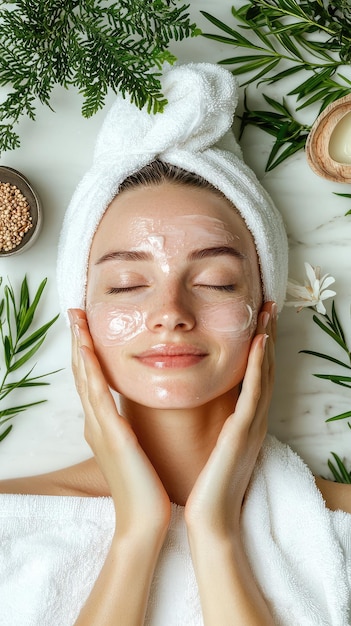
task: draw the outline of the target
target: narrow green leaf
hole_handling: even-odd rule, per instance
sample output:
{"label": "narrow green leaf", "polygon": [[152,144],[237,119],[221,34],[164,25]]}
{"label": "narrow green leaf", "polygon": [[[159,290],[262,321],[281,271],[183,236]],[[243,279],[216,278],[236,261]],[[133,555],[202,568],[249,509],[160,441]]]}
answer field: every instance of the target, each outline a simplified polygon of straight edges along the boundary
{"label": "narrow green leaf", "polygon": [[290,117],[290,113],[286,106],[284,98],[282,103],[281,103],[277,101],[265,94],[263,94],[264,98],[268,104],[270,104],[273,108],[279,112],[284,116],[286,116]]}
{"label": "narrow green leaf", "polygon": [[345,350],[348,351],[346,346],[344,342],[336,333],[331,330],[315,315],[313,315],[313,321],[325,332],[337,343]]}
{"label": "narrow green leaf", "polygon": [[347,411],[347,412],[340,414],[326,420],[326,422],[338,421],[339,420],[346,419],[350,417],[351,417],[351,411]]}
{"label": "narrow green leaf", "polygon": [[47,401],[45,400],[40,400],[34,402],[28,403],[26,404],[8,408],[0,411],[0,422],[3,423],[15,415],[23,412],[29,408],[43,403]]}
{"label": "narrow green leaf", "polygon": [[13,425],[9,425],[1,434],[0,432],[0,442],[4,440],[8,434],[9,434],[13,427]]}
{"label": "narrow green leaf", "polygon": [[347,380],[351,383],[351,378],[349,377],[344,377],[336,375],[320,374],[314,374],[314,376],[320,379],[322,379],[329,380],[335,384],[348,388],[351,388],[351,384],[348,384],[343,381]]}
{"label": "narrow green leaf", "polygon": [[345,344],[345,335],[341,324],[337,314],[335,305],[335,301],[333,299],[332,304],[332,318],[335,326],[337,330],[337,332]]}
{"label": "narrow green leaf", "polygon": [[20,368],[37,352],[43,343],[45,339],[45,335],[34,345],[32,349],[27,352],[21,358],[16,361],[8,368],[9,372],[13,372]]}
{"label": "narrow green leaf", "polygon": [[[203,33],[203,37],[221,43],[232,45],[236,45],[233,39],[224,36],[207,33]],[[223,61],[220,63],[224,63]]]}
{"label": "narrow green leaf", "polygon": [[[233,44],[248,47],[248,48],[252,46],[251,42],[236,31],[220,20],[205,11],[200,11],[201,14],[210,22],[218,28],[223,31],[230,35],[233,39]],[[207,35],[206,33],[202,34],[206,37]]]}
{"label": "narrow green leaf", "polygon": [[290,27],[287,27],[289,33],[285,33],[285,27],[281,28],[279,31],[275,31],[275,35],[279,41],[282,46],[289,52],[293,54],[296,58],[303,62],[304,60],[301,53],[297,47],[294,43],[293,39],[291,36],[291,24]]}
{"label": "narrow green leaf", "polygon": [[20,294],[20,304],[18,313],[16,316],[16,320],[17,334],[19,332],[27,311],[30,305],[30,300],[29,295],[28,284],[26,276],[25,276],[22,282]]}
{"label": "narrow green leaf", "polygon": [[351,369],[351,366],[335,358],[325,354],[309,350],[300,350],[299,353],[303,353],[312,355],[332,362],[348,369]]}
{"label": "narrow green leaf", "polygon": [[38,329],[16,347],[16,354],[21,352],[21,351],[25,350],[44,335],[46,334],[48,330],[54,323],[58,319],[59,315],[57,315],[49,321]]}
{"label": "narrow green leaf", "polygon": [[268,84],[270,85],[280,81],[296,74],[299,72],[304,70],[303,66],[296,65],[280,72],[275,74],[274,76],[269,79]]}
{"label": "narrow green leaf", "polygon": [[298,100],[312,92],[321,85],[322,82],[331,77],[335,70],[335,67],[331,67],[327,68],[322,69],[324,70],[314,72],[312,76],[307,79],[297,87],[290,91],[287,95],[297,95],[297,100]]}
{"label": "narrow green leaf", "polygon": [[347,470],[344,464],[341,460],[339,456],[333,452],[330,454],[332,454],[337,464],[337,470],[331,460],[328,461],[328,465],[337,481],[338,482],[346,484],[351,484],[351,474]]}
{"label": "narrow green leaf", "polygon": [[9,369],[11,364],[12,357],[12,353],[9,336],[4,336],[3,342],[4,352],[5,364],[7,369]]}
{"label": "narrow green leaf", "polygon": [[[279,59],[275,59],[275,60],[270,63],[271,64],[266,65],[266,67],[256,74],[255,73],[254,80],[259,82],[261,78],[272,71],[273,71],[280,61]],[[243,83],[243,85],[247,85],[247,84],[252,81],[247,81]],[[265,80],[269,80],[267,77]],[[260,81],[263,82],[265,81]]]}
{"label": "narrow green leaf", "polygon": [[5,346],[5,355],[8,349],[12,355],[13,351],[14,343],[12,335],[12,331],[11,324],[12,315],[11,313],[13,307],[14,311],[14,315],[16,316],[15,306],[11,307],[11,302],[12,300],[11,295],[11,291],[6,284],[4,291],[5,297],[5,306],[6,312],[7,326],[8,334],[6,340],[9,346]]}
{"label": "narrow green leaf", "polygon": [[268,171],[272,171],[276,167],[282,163],[288,158],[292,156],[302,148],[302,146],[305,142],[305,137],[303,139],[294,143],[290,145],[284,150],[280,154],[278,158],[276,158],[273,162],[269,154],[269,156],[265,170]]}
{"label": "narrow green leaf", "polygon": [[47,282],[47,277],[41,283],[36,293],[32,303],[27,310],[20,327],[18,331],[18,340],[22,337],[28,329],[32,322],[38,305],[43,291],[45,287]]}

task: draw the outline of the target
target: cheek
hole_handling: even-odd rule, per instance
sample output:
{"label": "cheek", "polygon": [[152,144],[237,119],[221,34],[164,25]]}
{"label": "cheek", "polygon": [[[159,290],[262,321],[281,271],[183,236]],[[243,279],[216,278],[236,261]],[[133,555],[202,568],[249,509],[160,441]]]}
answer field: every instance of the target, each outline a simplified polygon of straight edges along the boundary
{"label": "cheek", "polygon": [[238,301],[230,301],[219,304],[204,305],[201,314],[199,321],[201,327],[208,331],[212,331],[221,336],[227,341],[232,342],[245,341],[250,338],[257,324],[257,310],[252,303],[250,304],[244,300]]}
{"label": "cheek", "polygon": [[131,307],[126,306],[122,308],[117,308],[106,303],[96,303],[87,307],[87,317],[90,331],[94,341],[101,345],[106,347],[113,346],[121,346],[130,341],[146,329],[145,316],[141,311],[135,308],[135,306]]}

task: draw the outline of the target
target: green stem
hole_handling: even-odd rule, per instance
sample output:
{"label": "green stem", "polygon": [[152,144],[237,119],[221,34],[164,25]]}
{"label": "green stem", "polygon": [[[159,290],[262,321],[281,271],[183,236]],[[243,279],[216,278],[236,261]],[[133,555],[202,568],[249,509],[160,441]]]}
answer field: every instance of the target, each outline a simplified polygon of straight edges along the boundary
{"label": "green stem", "polygon": [[[272,4],[263,0],[260,0],[256,3],[251,0],[251,4],[255,6],[257,4],[261,7],[270,10],[274,9],[278,13],[280,13],[282,17],[287,17],[298,18],[303,22],[310,27],[314,28],[317,23],[310,19],[303,10],[299,7],[299,11],[295,12],[284,9],[281,6],[277,5],[272,6]],[[318,29],[322,31],[331,36],[336,34],[336,30],[319,23],[318,24]],[[351,37],[346,37],[342,37],[347,41],[351,41]]]}

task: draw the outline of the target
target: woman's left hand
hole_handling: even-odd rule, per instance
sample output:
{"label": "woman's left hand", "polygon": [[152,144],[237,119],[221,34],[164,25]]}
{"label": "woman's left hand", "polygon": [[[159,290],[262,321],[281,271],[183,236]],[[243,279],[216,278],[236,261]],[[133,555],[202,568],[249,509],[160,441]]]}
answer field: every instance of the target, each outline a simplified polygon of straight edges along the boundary
{"label": "woman's left hand", "polygon": [[276,327],[276,305],[270,301],[264,305],[259,316],[256,334],[251,344],[247,367],[242,386],[235,410],[227,419],[224,425],[208,461],[199,476],[188,499],[185,509],[185,517],[189,531],[193,533],[204,531],[205,536],[227,537],[239,528],[240,516],[244,497],[260,450],[267,431],[267,417],[274,383],[274,347]]}

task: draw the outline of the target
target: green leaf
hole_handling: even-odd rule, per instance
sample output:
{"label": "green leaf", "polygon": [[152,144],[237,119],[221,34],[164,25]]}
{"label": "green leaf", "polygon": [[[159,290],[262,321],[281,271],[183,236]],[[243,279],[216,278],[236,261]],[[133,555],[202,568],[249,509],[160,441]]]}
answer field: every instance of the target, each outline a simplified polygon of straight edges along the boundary
{"label": "green leaf", "polygon": [[39,349],[43,343],[45,339],[45,334],[38,342],[19,359],[17,360],[8,367],[9,372],[13,372],[17,370],[30,360]]}
{"label": "green leaf", "polygon": [[9,434],[12,429],[13,425],[9,425],[1,434],[0,432],[0,442],[4,440],[7,435]]}
{"label": "green leaf", "polygon": [[18,331],[18,339],[20,339],[26,332],[32,323],[38,305],[43,291],[45,288],[47,281],[46,277],[40,284],[38,289],[34,297],[32,304],[28,306],[29,302],[29,295],[27,301],[26,306],[22,313],[20,325]]}
{"label": "green leaf", "polygon": [[10,343],[10,340],[8,336],[5,336],[3,340],[4,353],[5,361],[6,368],[9,369],[11,365],[12,355],[13,355]]}
{"label": "green leaf", "polygon": [[[351,81],[339,72],[341,67],[351,63],[351,22],[350,15],[345,13],[346,0],[338,0],[332,3],[324,3],[320,0],[299,2],[295,0],[252,0],[238,8],[232,7],[233,25],[227,24],[206,12],[201,12],[219,32],[219,35],[207,33],[207,37],[235,47],[246,48],[248,54],[239,56],[234,55],[219,62],[231,67],[234,74],[246,77],[243,85],[251,84],[257,87],[261,83],[265,83],[268,88],[289,77],[298,79],[286,98],[292,103],[289,116],[290,120],[300,126],[297,116],[299,110],[320,104],[320,113],[326,106],[341,96],[345,88],[339,81],[348,81],[347,94]],[[308,133],[306,128],[292,138],[287,133],[285,138],[275,143],[268,159],[266,170],[271,170],[296,152],[305,148]],[[240,131],[241,135],[247,124],[255,125],[276,138],[280,128],[272,123],[265,125],[263,110],[258,116],[257,111],[244,115]],[[280,60],[284,66],[281,72],[276,71]],[[262,58],[262,66],[254,59],[255,55]],[[274,57],[274,61],[268,61],[268,57]],[[248,33],[248,38],[240,33]],[[270,94],[268,90],[262,97]]]}
{"label": "green leaf", "polygon": [[[201,10],[200,12],[207,20],[213,24],[218,28],[232,37],[233,45],[239,45],[250,48],[252,44],[251,42],[239,33],[217,18],[206,12]],[[207,33],[203,33],[203,37],[207,37]]]}
{"label": "green leaf", "polygon": [[347,411],[347,412],[340,414],[326,420],[326,422],[338,421],[339,420],[346,419],[350,417],[351,417],[351,411]]}
{"label": "green leaf", "polygon": [[284,116],[286,116],[290,117],[290,113],[286,106],[284,98],[282,103],[279,102],[275,100],[267,95],[264,94],[264,98],[268,104],[270,104],[273,108],[279,112]]}
{"label": "green leaf", "polygon": [[332,306],[332,317],[334,325],[336,329],[337,334],[340,336],[345,346],[345,335],[341,324],[337,315],[335,304],[335,302],[333,299]]}
{"label": "green leaf", "polygon": [[51,94],[57,86],[74,87],[83,95],[82,114],[89,117],[105,104],[106,96],[110,90],[126,95],[138,106],[146,106],[149,111],[162,111],[166,100],[160,86],[155,90],[155,78],[165,62],[173,63],[175,58],[169,50],[171,40],[181,41],[186,37],[198,36],[201,31],[190,20],[187,5],[170,0],[104,2],[100,0],[87,0],[83,2],[55,0],[14,0],[9,3],[2,2],[0,26],[0,86],[6,87],[7,94],[0,103],[0,150],[12,149],[19,145],[19,137],[14,128],[23,114],[35,120],[37,101],[50,107]]}
{"label": "green leaf", "polygon": [[335,358],[325,354],[309,350],[300,350],[299,353],[303,353],[312,355],[332,362],[336,364],[346,368],[351,369],[351,366]]}
{"label": "green leaf", "polygon": [[20,304],[18,313],[16,316],[16,321],[17,333],[19,333],[23,320],[30,305],[29,293],[27,280],[26,275],[22,282],[20,296]]}
{"label": "green leaf", "polygon": [[330,78],[335,71],[335,67],[328,67],[324,69],[316,72],[315,72],[307,79],[298,86],[290,91],[287,95],[298,95],[297,100],[299,100],[315,90],[315,89],[319,87],[323,81]]}
{"label": "green leaf", "polygon": [[347,347],[342,339],[336,333],[331,330],[315,315],[313,315],[313,321],[326,333],[337,343],[345,350],[348,352]]}
{"label": "green leaf", "polygon": [[288,78],[296,74],[301,71],[304,71],[305,67],[298,65],[291,67],[278,73],[277,73],[269,79],[268,84],[270,85],[280,81],[281,80]]}
{"label": "green leaf", "polygon": [[335,384],[337,384],[344,387],[351,388],[351,384],[347,384],[347,382],[351,383],[351,377],[349,377],[333,374],[314,374],[314,376],[318,378],[323,379],[329,380]]}
{"label": "green leaf", "polygon": [[39,339],[43,337],[54,323],[58,319],[59,315],[57,315],[45,324],[38,329],[28,337],[24,341],[17,345],[16,350],[16,354],[28,348]]}
{"label": "green leaf", "polygon": [[279,155],[276,159],[273,159],[271,154],[269,155],[266,166],[265,171],[270,171],[282,163],[288,158],[292,156],[301,149],[305,142],[305,138],[301,141],[297,141],[284,149]]}
{"label": "green leaf", "polygon": [[[42,281],[37,290],[32,305],[30,301],[30,296],[26,277],[24,277],[20,289],[18,300],[13,288],[10,283],[4,286],[4,297],[0,299],[0,336],[3,346],[5,370],[0,385],[0,424],[2,425],[24,411],[45,401],[40,399],[24,404],[20,404],[13,406],[4,406],[4,399],[16,390],[18,396],[22,388],[36,387],[49,384],[42,379],[56,372],[32,376],[34,365],[23,375],[16,380],[13,379],[13,372],[22,368],[37,352],[44,341],[48,331],[58,316],[45,323],[20,342],[18,336],[29,330],[34,321],[37,308],[47,280]],[[0,435],[0,441],[8,435],[11,430],[12,425]],[[18,353],[22,354],[21,358],[15,359]],[[0,277],[0,288],[3,283],[2,277]]]}
{"label": "green leaf", "polygon": [[43,403],[47,401],[45,400],[41,400],[33,402],[22,405],[7,408],[0,411],[0,423],[2,424],[10,419],[16,415],[23,412],[29,408]]}
{"label": "green leaf", "polygon": [[344,464],[341,460],[339,456],[333,452],[330,454],[332,454],[336,462],[337,466],[336,468],[332,461],[328,460],[328,466],[335,478],[336,482],[340,483],[351,484],[351,474],[347,470]]}

